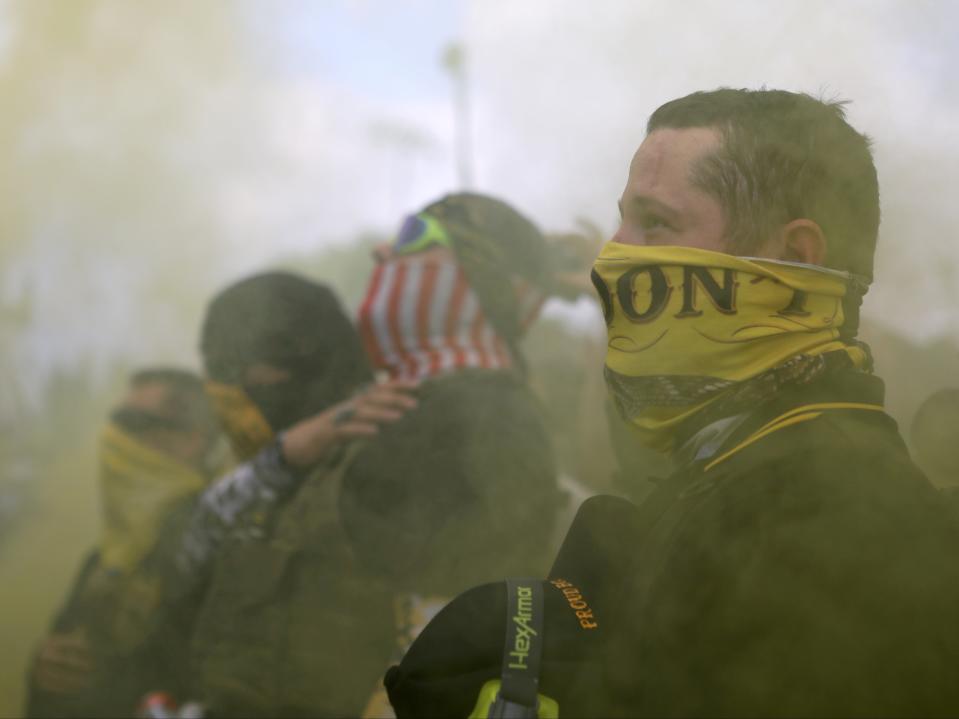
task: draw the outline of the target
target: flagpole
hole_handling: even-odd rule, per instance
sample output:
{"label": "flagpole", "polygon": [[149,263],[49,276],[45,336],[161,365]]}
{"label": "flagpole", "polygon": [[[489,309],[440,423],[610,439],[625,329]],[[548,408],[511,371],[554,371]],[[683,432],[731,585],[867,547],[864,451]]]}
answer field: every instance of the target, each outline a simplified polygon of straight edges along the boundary
{"label": "flagpole", "polygon": [[455,155],[455,171],[461,189],[470,189],[473,183],[472,139],[469,84],[466,63],[465,51],[460,43],[452,42],[444,51],[442,61],[444,68],[449,72],[453,86],[454,131]]}

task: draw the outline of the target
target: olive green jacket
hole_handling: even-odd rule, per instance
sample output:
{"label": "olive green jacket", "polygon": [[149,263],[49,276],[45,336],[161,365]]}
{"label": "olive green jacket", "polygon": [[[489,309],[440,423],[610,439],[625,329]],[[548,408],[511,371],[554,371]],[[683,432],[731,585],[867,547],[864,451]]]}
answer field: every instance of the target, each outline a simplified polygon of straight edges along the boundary
{"label": "olive green jacket", "polygon": [[358,716],[378,683],[388,662],[394,634],[391,596],[384,586],[358,567],[340,523],[337,506],[341,475],[350,457],[345,453],[339,460],[317,470],[274,513],[253,514],[262,531],[227,540],[219,549],[194,627],[191,655],[194,688],[191,698],[204,702],[212,716],[241,717]]}

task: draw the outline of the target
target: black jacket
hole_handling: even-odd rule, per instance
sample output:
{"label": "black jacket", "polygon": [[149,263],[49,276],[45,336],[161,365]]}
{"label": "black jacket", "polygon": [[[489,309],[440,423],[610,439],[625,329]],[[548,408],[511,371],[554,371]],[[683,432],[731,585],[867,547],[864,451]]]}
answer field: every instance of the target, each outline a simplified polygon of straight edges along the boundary
{"label": "black jacket", "polygon": [[368,565],[389,577],[403,591],[451,596],[469,587],[508,574],[544,573],[550,564],[549,543],[562,499],[556,482],[557,472],[553,451],[538,402],[522,380],[505,371],[466,370],[424,382],[418,392],[419,407],[394,423],[381,428],[375,441],[367,444],[346,472],[341,503],[342,517],[357,552]]}
{"label": "black jacket", "polygon": [[951,677],[959,659],[959,531],[936,492],[912,462],[892,418],[867,406],[882,403],[882,383],[873,377],[851,373],[800,391],[787,392],[756,412],[711,456],[694,462],[669,480],[649,501],[663,509],[654,516],[626,579],[616,622],[620,629],[600,659],[607,713],[627,715],[922,715],[959,713],[959,685]]}
{"label": "black jacket", "polygon": [[[617,545],[617,560],[589,556],[557,562],[563,579],[577,586],[594,609],[599,627],[578,653],[565,644],[562,658],[550,658],[550,623],[567,620],[548,616],[541,692],[559,700],[561,716],[866,716],[959,714],[959,684],[953,677],[959,662],[959,523],[911,460],[892,419],[874,407],[882,402],[883,384],[876,378],[850,371],[782,395],[751,412],[732,434],[663,482],[633,515],[629,528],[590,546]],[[479,685],[454,689],[464,694],[454,705],[448,667],[426,667],[424,646],[414,648],[388,681],[395,704],[443,685],[429,700],[409,703],[440,712],[474,702]],[[444,641],[427,628],[420,642]],[[498,669],[472,676],[496,677]]]}

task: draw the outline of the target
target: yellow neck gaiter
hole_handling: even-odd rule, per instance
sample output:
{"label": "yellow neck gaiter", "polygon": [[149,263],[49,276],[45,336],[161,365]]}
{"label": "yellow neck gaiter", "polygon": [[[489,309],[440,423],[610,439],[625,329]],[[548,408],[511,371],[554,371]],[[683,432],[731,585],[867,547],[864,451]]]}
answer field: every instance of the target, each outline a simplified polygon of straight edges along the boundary
{"label": "yellow neck gaiter", "polygon": [[160,531],[170,512],[180,501],[198,493],[205,487],[207,480],[200,472],[146,445],[111,423],[102,432],[100,442],[100,477],[103,525],[100,543],[100,560],[105,569],[129,573],[156,545]]}
{"label": "yellow neck gaiter", "polygon": [[274,432],[260,410],[241,387],[207,380],[204,386],[206,394],[209,399],[238,460],[243,461],[251,458],[273,439]]}
{"label": "yellow neck gaiter", "polygon": [[671,452],[678,427],[738,385],[800,356],[813,356],[843,350],[855,368],[867,365],[867,353],[862,347],[839,339],[845,321],[843,302],[851,280],[847,273],[800,264],[734,256],[700,249],[665,246],[636,246],[607,242],[595,263],[592,278],[601,300],[608,329],[608,345],[605,370],[608,385],[622,416],[633,426],[644,444],[660,451]]}

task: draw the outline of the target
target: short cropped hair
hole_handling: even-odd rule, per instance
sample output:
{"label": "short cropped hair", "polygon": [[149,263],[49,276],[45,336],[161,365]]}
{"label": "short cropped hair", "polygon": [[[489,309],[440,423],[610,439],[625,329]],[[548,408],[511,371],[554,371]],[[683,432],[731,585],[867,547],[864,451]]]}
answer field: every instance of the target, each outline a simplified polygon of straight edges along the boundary
{"label": "short cropped hair", "polygon": [[647,134],[661,128],[716,128],[722,135],[721,147],[694,170],[693,182],[718,200],[725,213],[730,251],[741,256],[755,252],[779,227],[795,219],[806,218],[819,224],[827,238],[826,266],[871,278],[880,218],[878,180],[868,137],[856,131],[845,120],[844,101],[824,102],[809,95],[778,90],[721,89],[696,93],[663,104],[649,117]]}

